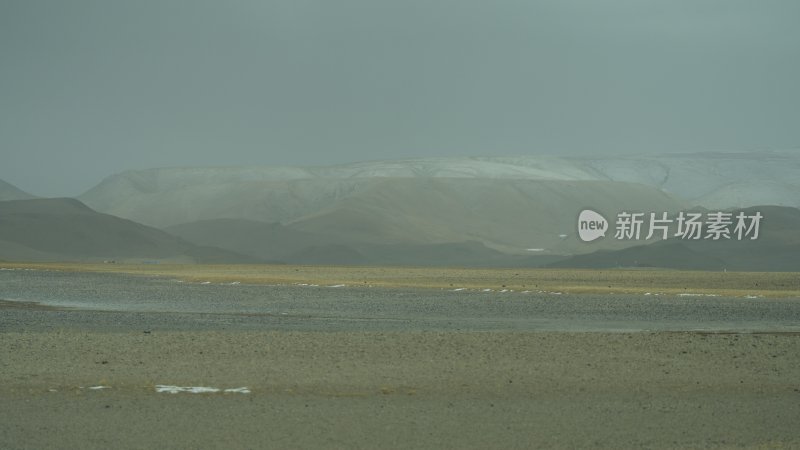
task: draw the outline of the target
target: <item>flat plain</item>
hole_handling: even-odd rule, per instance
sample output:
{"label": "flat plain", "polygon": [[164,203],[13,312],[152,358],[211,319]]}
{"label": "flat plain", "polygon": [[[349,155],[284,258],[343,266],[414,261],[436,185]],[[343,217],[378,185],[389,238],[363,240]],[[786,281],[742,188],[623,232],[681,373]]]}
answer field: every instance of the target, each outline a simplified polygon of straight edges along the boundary
{"label": "flat plain", "polygon": [[113,273],[173,278],[185,281],[236,282],[258,284],[276,284],[361,285],[400,288],[446,288],[537,290],[579,293],[621,294],[625,293],[640,294],[659,292],[667,294],[692,293],[727,295],[760,295],[772,297],[800,297],[800,274],[793,272],[754,272],[692,271],[649,269],[620,269],[616,270],[495,268],[396,267],[346,266],[251,265],[135,264],[51,263],[4,263],[7,268],[70,272]]}
{"label": "flat plain", "polygon": [[[0,285],[0,448],[707,448],[797,448],[800,444],[800,302],[797,274],[756,274],[658,271],[586,271],[427,269],[288,266],[207,266],[31,265],[2,263]],[[219,392],[158,392],[159,386],[215,388]]]}

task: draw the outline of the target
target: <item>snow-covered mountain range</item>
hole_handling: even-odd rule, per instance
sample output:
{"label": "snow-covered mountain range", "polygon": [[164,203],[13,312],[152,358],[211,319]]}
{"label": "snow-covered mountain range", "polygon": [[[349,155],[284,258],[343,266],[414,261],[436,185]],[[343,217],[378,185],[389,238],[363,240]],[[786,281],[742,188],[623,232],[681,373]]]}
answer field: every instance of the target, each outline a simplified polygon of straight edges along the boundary
{"label": "snow-covered mountain range", "polygon": [[[234,219],[279,223],[300,232],[326,236],[329,242],[383,244],[434,244],[472,241],[502,252],[520,254],[532,249],[543,249],[544,253],[573,254],[591,250],[574,237],[576,215],[585,206],[611,215],[623,210],[669,212],[698,206],[715,209],[763,205],[800,206],[800,151],[770,151],[766,152],[678,154],[613,157],[557,157],[553,156],[432,158],[364,162],[326,167],[242,167],[168,168],[131,171],[112,176],[78,198],[96,210],[157,227],[167,227],[207,220]],[[590,249],[619,248],[621,243],[608,240]]]}

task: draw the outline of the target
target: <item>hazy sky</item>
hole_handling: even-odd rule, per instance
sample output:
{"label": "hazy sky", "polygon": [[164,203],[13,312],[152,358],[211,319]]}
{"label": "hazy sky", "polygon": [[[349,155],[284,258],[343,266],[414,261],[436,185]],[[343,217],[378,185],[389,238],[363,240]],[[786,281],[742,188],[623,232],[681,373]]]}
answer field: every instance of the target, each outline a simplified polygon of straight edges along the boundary
{"label": "hazy sky", "polygon": [[487,0],[185,0],[0,0],[0,178],[38,195],[78,195],[108,175],[128,169],[169,166],[327,164],[364,160],[422,156],[622,153],[800,147],[800,1],[746,0],[587,0],[583,1]]}

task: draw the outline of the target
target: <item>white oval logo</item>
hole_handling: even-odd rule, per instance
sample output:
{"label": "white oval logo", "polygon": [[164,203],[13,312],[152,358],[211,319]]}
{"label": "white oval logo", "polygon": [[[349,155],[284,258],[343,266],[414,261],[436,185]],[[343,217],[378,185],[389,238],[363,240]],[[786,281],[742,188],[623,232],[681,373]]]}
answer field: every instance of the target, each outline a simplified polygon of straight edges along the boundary
{"label": "white oval logo", "polygon": [[580,239],[585,242],[590,242],[602,237],[604,237],[608,228],[608,222],[601,214],[589,209],[587,209],[580,212],[578,219],[578,234]]}

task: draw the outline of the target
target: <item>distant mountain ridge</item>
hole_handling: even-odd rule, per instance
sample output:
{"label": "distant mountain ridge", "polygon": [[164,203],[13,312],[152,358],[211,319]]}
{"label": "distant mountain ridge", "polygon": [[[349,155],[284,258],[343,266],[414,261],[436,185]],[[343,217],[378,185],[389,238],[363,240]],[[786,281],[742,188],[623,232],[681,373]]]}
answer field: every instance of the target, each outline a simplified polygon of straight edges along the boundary
{"label": "distant mountain ridge", "polygon": [[40,199],[0,201],[0,260],[33,261],[81,261],[94,262],[111,260],[128,261],[153,261],[221,263],[246,262],[258,262],[255,258],[248,257],[226,250],[195,245],[162,231],[127,220],[96,212],[77,200],[66,198]]}
{"label": "distant mountain ridge", "polygon": [[337,181],[333,193],[354,188],[354,180],[378,178],[471,178],[582,181],[611,181],[642,184],[657,188],[686,200],[693,205],[714,208],[727,208],[769,204],[800,207],[800,149],[796,150],[729,153],[702,153],[607,157],[565,157],[543,156],[446,158],[425,158],[385,161],[373,161],[322,167],[245,167],[171,168],[130,171],[109,177],[80,197],[91,206],[105,211],[120,193],[134,193],[141,195],[175,192],[188,187],[209,183],[219,189],[233,189],[237,186],[251,184],[316,180],[330,182]]}
{"label": "distant mountain ridge", "polygon": [[[636,243],[605,240],[589,248],[575,237],[576,215],[586,207],[611,216],[620,211],[674,212],[697,206],[719,208],[765,204],[800,206],[800,152],[772,152],[681,154],[608,158],[539,156],[515,157],[429,158],[365,162],[324,167],[262,167],[172,168],[131,171],[111,176],[79,198],[99,211],[158,227],[177,227],[193,224],[201,242],[206,242],[213,228],[222,233],[220,220],[281,224],[272,231],[293,241],[301,234],[309,239],[306,247],[336,252],[349,261],[395,260],[403,251],[376,251],[383,246],[463,245],[471,241],[495,252],[521,257],[534,256],[570,255],[598,250],[620,250]],[[291,253],[278,251],[283,244],[251,228],[239,231],[232,221],[228,232],[250,237],[251,248],[263,246],[260,242],[272,242],[273,249],[262,248],[258,255],[295,260]],[[295,245],[294,252],[310,259],[325,259]],[[243,242],[225,248],[241,248]],[[478,247],[468,247],[479,254]]]}
{"label": "distant mountain ridge", "polygon": [[[541,156],[494,158],[429,158],[355,163],[325,167],[262,167],[174,168],[131,171],[111,176],[72,202],[64,199],[28,203],[0,202],[0,255],[21,255],[39,259],[64,257],[97,258],[119,254],[182,261],[277,262],[296,263],[509,266],[552,264],[583,266],[655,265],[661,267],[752,267],[718,246],[706,250],[702,244],[671,241],[655,243],[602,239],[587,245],[576,236],[577,214],[587,207],[611,218],[621,211],[676,213],[700,206],[713,210],[754,205],[800,206],[800,152],[772,151],[767,152],[680,154],[610,158]],[[766,256],[758,262],[773,271],[792,266],[793,258],[784,250],[798,244],[791,209],[769,210],[790,225],[780,233],[769,227],[765,239],[744,250],[753,254],[774,255],[772,264]],[[12,186],[0,183],[0,195],[30,197]],[[151,227],[167,229],[172,236]],[[609,264],[609,256],[619,260]]]}

